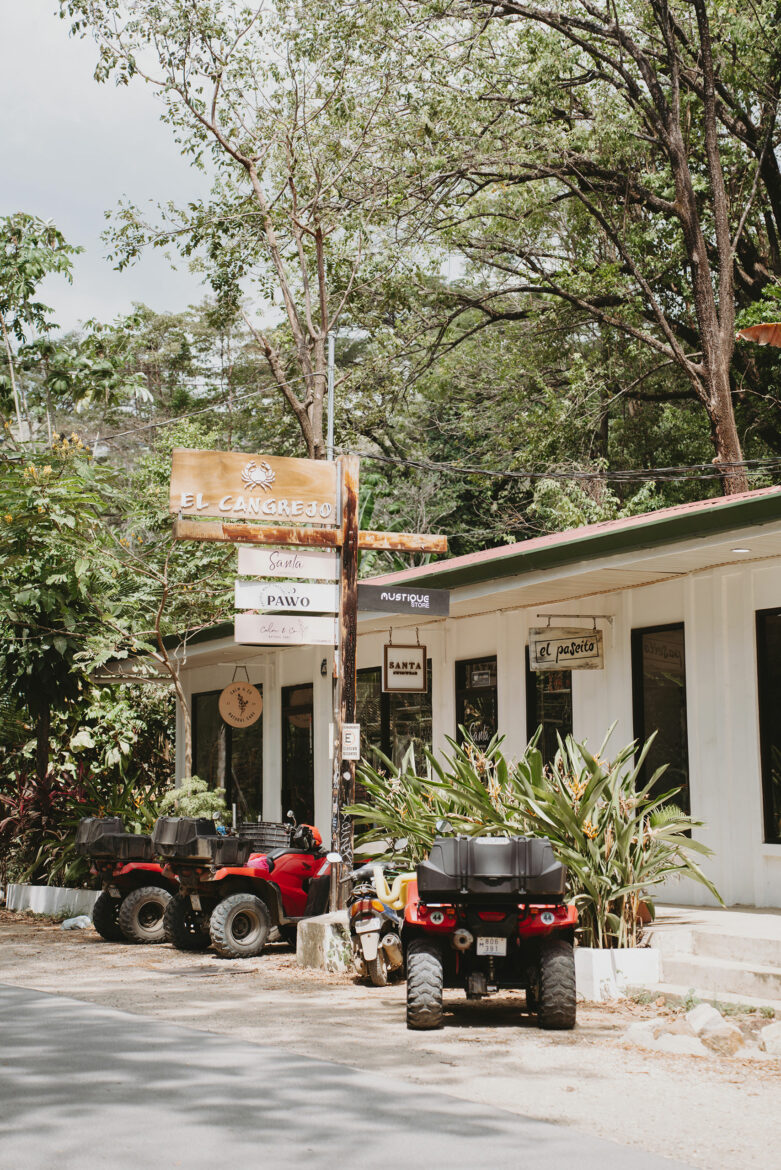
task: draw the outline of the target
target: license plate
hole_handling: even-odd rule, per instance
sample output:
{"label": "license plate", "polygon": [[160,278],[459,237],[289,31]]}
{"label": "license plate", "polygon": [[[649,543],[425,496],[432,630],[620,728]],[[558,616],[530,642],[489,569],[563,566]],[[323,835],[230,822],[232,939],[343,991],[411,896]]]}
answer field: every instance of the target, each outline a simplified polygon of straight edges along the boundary
{"label": "license plate", "polygon": [[190,898],[192,909],[197,912],[201,912],[201,904],[200,897],[196,894],[192,894]]}
{"label": "license plate", "polygon": [[506,955],[507,951],[507,941],[506,937],[489,936],[478,936],[476,943],[476,951],[477,955]]}
{"label": "license plate", "polygon": [[380,931],[381,923],[379,918],[374,917],[362,920],[357,923],[355,928],[357,933],[362,933],[375,930]]}

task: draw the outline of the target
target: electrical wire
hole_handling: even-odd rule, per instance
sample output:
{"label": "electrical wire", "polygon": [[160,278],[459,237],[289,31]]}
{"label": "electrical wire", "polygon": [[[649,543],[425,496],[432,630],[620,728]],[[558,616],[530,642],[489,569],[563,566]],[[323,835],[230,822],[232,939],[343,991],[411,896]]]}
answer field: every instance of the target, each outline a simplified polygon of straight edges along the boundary
{"label": "electrical wire", "polygon": [[741,470],[753,475],[771,472],[781,472],[781,457],[720,463],[716,465],[708,463],[644,469],[584,471],[577,470],[567,471],[499,470],[419,459],[408,459],[338,448],[341,454],[354,454],[366,460],[461,476],[480,476],[497,479],[541,480],[548,479],[568,481],[572,480],[626,482],[657,480],[702,480],[721,479],[731,471]]}
{"label": "electrical wire", "polygon": [[[91,441],[90,446],[100,443],[109,443],[118,439],[146,431],[169,426],[204,413],[215,411],[223,407],[256,395],[275,390],[280,388],[278,383],[274,383],[222,399],[203,407],[159,421],[141,425],[108,435],[97,435],[95,439]],[[285,385],[290,386],[303,381],[307,381],[310,376],[302,376],[286,380]]]}

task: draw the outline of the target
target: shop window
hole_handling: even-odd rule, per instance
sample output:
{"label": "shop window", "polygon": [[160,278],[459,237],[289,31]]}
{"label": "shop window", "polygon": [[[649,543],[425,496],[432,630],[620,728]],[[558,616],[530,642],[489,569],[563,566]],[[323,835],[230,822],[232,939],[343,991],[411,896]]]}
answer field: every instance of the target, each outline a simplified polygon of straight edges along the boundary
{"label": "shop window", "polygon": [[497,668],[496,656],[456,662],[456,711],[457,739],[459,743],[463,742],[462,727],[477,745],[485,748],[498,731]]}
{"label": "shop window", "polygon": [[537,744],[545,764],[552,763],[558,748],[558,738],[573,734],[572,675],[570,670],[531,671],[528,645],[525,652],[526,666],[526,722],[527,738],[531,737],[538,728],[543,728]]}
{"label": "shop window", "polygon": [[758,691],[765,842],[781,845],[781,718],[779,714],[781,710],[781,609],[758,611],[756,616],[757,630]]}
{"label": "shop window", "polygon": [[263,808],[262,793],[262,734],[263,716],[249,727],[238,729],[225,724],[219,713],[218,705],[220,690],[195,694],[192,698],[193,748],[194,773],[209,784],[210,788],[223,788],[229,809],[235,802],[238,820],[256,820],[262,817]]}
{"label": "shop window", "polygon": [[282,688],[282,813],[292,810],[298,822],[314,823],[314,762],[313,739],[313,685]]}
{"label": "shop window", "polygon": [[363,753],[371,761],[370,748],[377,748],[399,767],[406,753],[412,747],[418,771],[425,769],[424,747],[430,749],[432,741],[432,663],[427,661],[427,692],[386,693],[382,691],[382,673],[380,667],[363,669],[357,672],[357,719],[360,724]]}
{"label": "shop window", "polygon": [[669,765],[652,790],[656,796],[678,787],[681,791],[672,798],[674,803],[688,813],[690,809],[684,629],[683,624],[632,630],[632,653],[634,734],[640,746],[655,731],[656,737],[644,763],[638,783],[645,784],[655,770],[664,764]]}

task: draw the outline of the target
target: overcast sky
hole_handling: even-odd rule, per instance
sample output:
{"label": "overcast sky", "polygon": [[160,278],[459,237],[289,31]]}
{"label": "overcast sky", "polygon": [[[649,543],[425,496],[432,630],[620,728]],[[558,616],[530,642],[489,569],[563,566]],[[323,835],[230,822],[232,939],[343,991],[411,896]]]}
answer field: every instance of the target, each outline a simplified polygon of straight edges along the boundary
{"label": "overcast sky", "polygon": [[0,0],[0,108],[5,112],[0,127],[0,215],[24,210],[54,221],[70,243],[81,245],[87,250],[75,260],[73,285],[58,277],[45,283],[43,300],[55,310],[55,320],[66,329],[91,316],[107,321],[131,308],[133,301],[143,301],[156,310],[179,310],[202,299],[205,289],[182,263],[175,272],[161,253],[156,251],[130,269],[118,274],[104,258],[106,249],[99,237],[105,226],[104,213],[125,196],[138,203],[171,199],[178,202],[205,191],[205,179],[180,158],[169,128],[158,122],[158,103],[142,84],[117,88],[112,83],[99,85],[91,78],[96,56],[94,42],[69,38],[67,23],[58,19],[56,0]]}

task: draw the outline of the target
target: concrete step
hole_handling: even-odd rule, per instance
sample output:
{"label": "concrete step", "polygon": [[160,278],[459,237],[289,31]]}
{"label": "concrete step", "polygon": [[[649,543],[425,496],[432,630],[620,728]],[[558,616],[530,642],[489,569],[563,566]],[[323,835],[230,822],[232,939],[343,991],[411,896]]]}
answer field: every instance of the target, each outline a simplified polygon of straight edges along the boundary
{"label": "concrete step", "polygon": [[665,983],[718,994],[724,993],[773,1000],[781,1000],[781,966],[775,966],[698,954],[673,953],[663,952],[662,965],[662,976]]}
{"label": "concrete step", "polygon": [[[773,999],[766,996],[760,996],[740,995],[728,992],[709,992],[702,989],[695,989],[695,998],[702,1002],[710,1002],[716,1005],[723,1004],[731,1004],[757,1008],[769,1008],[775,1011],[777,1020],[781,1019],[781,999]],[[670,1000],[685,1001],[692,990],[691,985],[687,986],[665,982],[661,982],[652,989],[654,995],[660,995]],[[645,995],[648,995],[648,988],[632,987],[630,991]]]}
{"label": "concrete step", "polygon": [[739,935],[695,928],[691,933],[692,949],[695,954],[717,958],[738,961],[751,966],[756,965],[781,968],[781,937]]}

